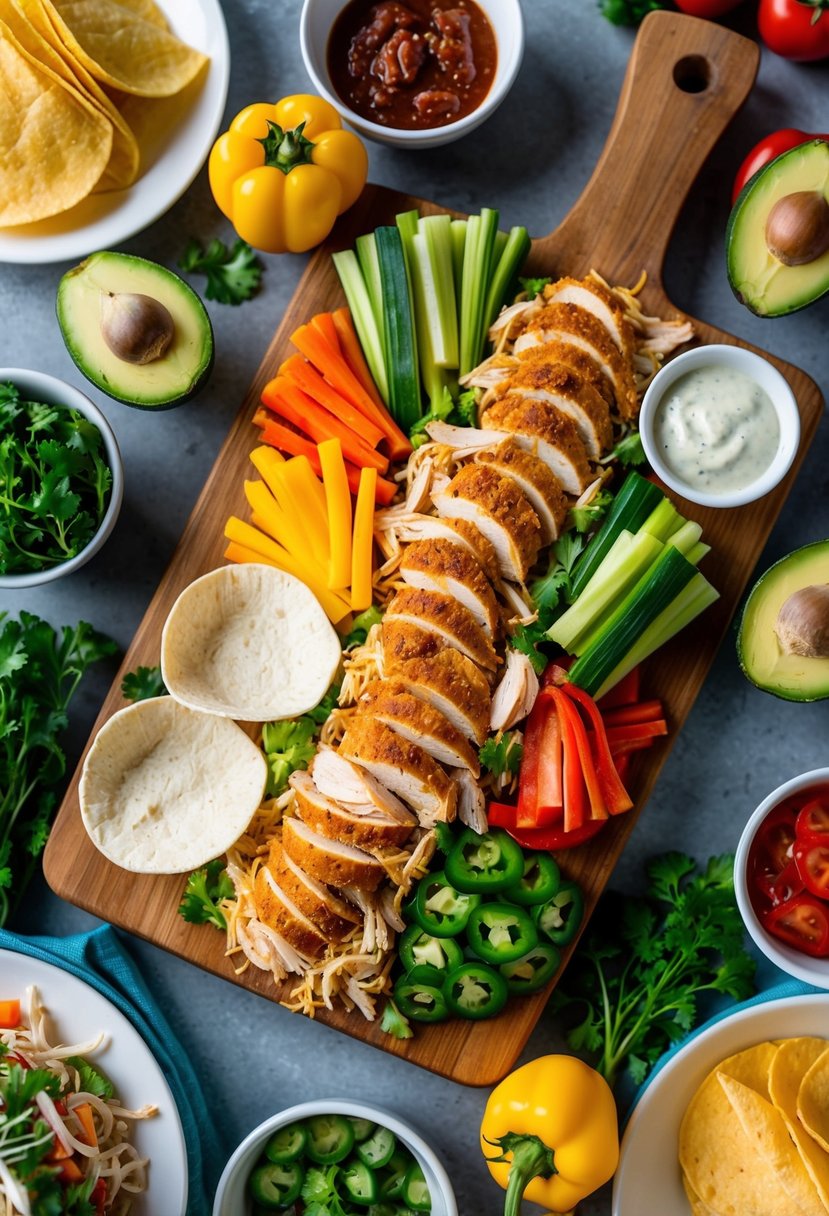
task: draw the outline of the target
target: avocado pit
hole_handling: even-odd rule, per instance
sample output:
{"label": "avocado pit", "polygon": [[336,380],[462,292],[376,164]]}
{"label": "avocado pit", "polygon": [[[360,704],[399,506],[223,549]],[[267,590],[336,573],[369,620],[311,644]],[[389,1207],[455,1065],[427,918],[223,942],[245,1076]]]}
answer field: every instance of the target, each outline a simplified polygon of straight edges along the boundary
{"label": "avocado pit", "polygon": [[829,584],[803,586],[787,598],[779,610],[774,629],[784,653],[811,658],[829,659]]}
{"label": "avocado pit", "polygon": [[765,227],[765,238],[768,249],[772,256],[787,266],[799,266],[813,262],[829,249],[829,205],[821,192],[814,190],[792,192],[777,200],[769,212]]}
{"label": "avocado pit", "polygon": [[143,365],[161,358],[170,346],[175,333],[175,326],[171,313],[162,303],[148,295],[137,293],[101,291],[101,332],[106,345],[117,358],[129,363]]}

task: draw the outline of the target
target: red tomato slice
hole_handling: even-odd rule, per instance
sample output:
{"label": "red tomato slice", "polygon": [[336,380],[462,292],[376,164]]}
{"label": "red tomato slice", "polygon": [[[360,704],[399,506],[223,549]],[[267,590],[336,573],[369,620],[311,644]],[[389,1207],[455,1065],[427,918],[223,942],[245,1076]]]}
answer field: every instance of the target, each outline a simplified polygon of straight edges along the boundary
{"label": "red tomato slice", "polygon": [[792,859],[792,849],[795,838],[794,814],[791,808],[784,805],[773,809],[762,823],[755,838],[755,855],[765,863],[764,867],[776,874],[781,873]]}
{"label": "red tomato slice", "polygon": [[809,894],[801,894],[769,910],[763,918],[764,925],[768,931],[787,944],[802,952],[815,957],[829,957],[829,917],[826,906]]}
{"label": "red tomato slice", "polygon": [[810,840],[797,840],[794,846],[794,859],[806,889],[819,898],[829,899],[829,846]]}
{"label": "red tomato slice", "polygon": [[754,876],[757,887],[766,899],[774,906],[785,902],[804,890],[805,884],[796,863],[793,857],[780,873],[772,873],[768,871],[757,871]]}
{"label": "red tomato slice", "polygon": [[804,805],[797,815],[795,823],[795,832],[798,839],[815,838],[829,842],[829,799],[822,797],[812,800]]}

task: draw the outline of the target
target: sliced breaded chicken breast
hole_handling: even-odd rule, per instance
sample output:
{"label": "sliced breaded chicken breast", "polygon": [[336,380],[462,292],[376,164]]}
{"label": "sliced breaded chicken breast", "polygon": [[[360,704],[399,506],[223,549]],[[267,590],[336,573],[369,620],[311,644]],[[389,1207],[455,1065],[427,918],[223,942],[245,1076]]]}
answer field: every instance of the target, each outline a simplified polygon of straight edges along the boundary
{"label": "sliced breaded chicken breast", "polygon": [[285,852],[298,867],[322,882],[341,888],[352,886],[369,891],[375,891],[385,876],[385,870],[377,860],[366,852],[346,843],[330,839],[314,831],[298,818],[290,817],[283,823],[282,845]]}
{"label": "sliced breaded chicken breast", "polygon": [[500,574],[513,581],[523,582],[529,569],[536,560],[541,541],[541,528],[538,517],[515,481],[484,465],[472,464],[462,468],[442,491],[433,494],[433,501],[439,514],[445,518],[464,519],[475,524],[491,543],[497,554]]}
{"label": "sliced breaded chicken breast", "polygon": [[473,523],[462,519],[453,520],[443,519],[437,516],[421,514],[412,514],[396,527],[396,533],[402,543],[413,543],[420,540],[441,539],[460,544],[478,561],[486,576],[491,581],[498,577],[498,567],[497,556],[490,542]]}
{"label": "sliced breaded chicken breast", "polygon": [[524,450],[515,439],[507,439],[493,449],[480,452],[476,458],[477,463],[485,464],[516,483],[537,515],[540,523],[540,538],[543,545],[557,539],[567,517],[569,506],[567,498],[560,483],[545,463],[531,452]]}
{"label": "sliced breaded chicken breast", "polygon": [[444,715],[464,736],[481,745],[488,734],[491,699],[488,682],[478,667],[470,660],[455,649],[447,648],[434,655],[414,657],[398,661],[384,650],[384,664],[387,675],[402,683],[415,697],[428,703]]}
{"label": "sliced breaded chicken breast", "polygon": [[629,360],[633,357],[635,346],[635,332],[621,305],[608,289],[601,284],[589,278],[582,280],[566,277],[546,286],[544,290],[544,299],[548,304],[563,303],[574,304],[592,313],[607,330],[622,355]]}
{"label": "sliced breaded chicken breast", "polygon": [[305,955],[319,958],[325,951],[329,941],[319,929],[299,908],[282,889],[267,864],[260,868],[254,882],[254,902],[257,918],[280,933],[290,945]]}
{"label": "sliced breaded chicken breast", "polygon": [[[528,321],[527,328],[517,337],[514,350],[518,353],[530,347],[553,340],[561,340],[579,346],[598,362],[613,391],[619,415],[626,419],[634,418],[638,412],[638,402],[631,363],[620,352],[605,326],[590,312],[573,303],[557,303],[546,306]],[[491,427],[491,423],[482,419],[482,425]]]}
{"label": "sliced breaded chicken breast", "polygon": [[351,763],[330,748],[324,748],[317,752],[310,766],[315,785],[321,793],[345,805],[356,814],[380,814],[410,828],[416,825],[413,815],[394,794],[383,786],[361,767]]}
{"label": "sliced breaded chicken breast", "polygon": [[506,664],[500,681],[493,694],[491,707],[490,728],[496,732],[508,729],[526,717],[531,711],[539,691],[538,677],[528,657],[511,646],[507,650]]}
{"label": "sliced breaded chicken breast", "polygon": [[499,663],[492,641],[470,611],[451,594],[408,586],[397,592],[387,607],[383,620],[384,641],[387,629],[400,623],[411,624],[436,636],[442,645],[455,647],[479,665],[493,671]]}
{"label": "sliced breaded chicken breast", "polygon": [[509,430],[521,446],[542,460],[567,493],[578,497],[592,477],[585,447],[571,418],[546,401],[509,394],[493,403],[486,412],[500,420],[503,429]]}
{"label": "sliced breaded chicken breast", "polygon": [[437,591],[452,596],[470,611],[490,639],[494,637],[499,621],[498,607],[493,589],[478,561],[464,545],[438,538],[412,543],[404,550],[399,569],[406,583],[415,588]]}
{"label": "sliced breaded chicken breast", "polygon": [[352,904],[338,896],[326,886],[305,872],[283,851],[278,835],[271,840],[268,862],[268,867],[280,889],[306,917],[310,919],[328,941],[342,941],[363,921],[360,913]]}
{"label": "sliced breaded chicken breast", "polygon": [[584,382],[590,385],[609,406],[613,406],[615,400],[612,385],[603,372],[601,362],[587,350],[562,338],[527,347],[515,356],[518,366],[537,357],[554,364],[563,364],[578,374]]}
{"label": "sliced breaded chicken breast", "polygon": [[380,814],[358,814],[319,792],[309,773],[295,772],[290,779],[290,783],[296,794],[297,811],[301,819],[316,832],[331,839],[339,840],[365,850],[400,845],[407,839],[416,823],[413,816],[411,824],[402,824]]}
{"label": "sliced breaded chicken breast", "polygon": [[379,781],[394,792],[413,809],[422,826],[431,826],[438,821],[448,821],[454,818],[457,794],[456,786],[443,769],[422,747],[405,739],[368,713],[359,712],[350,722],[338,749],[344,757],[365,768]]}
{"label": "sliced breaded chicken breast", "polygon": [[577,372],[565,364],[552,362],[543,355],[547,347],[542,346],[530,352],[517,369],[504,383],[501,395],[507,393],[532,397],[549,402],[572,419],[590,457],[597,460],[612,447],[612,428],[608,404],[597,390]]}
{"label": "sliced breaded chicken breast", "polygon": [[477,752],[470,745],[466,738],[446,716],[432,705],[414,696],[401,681],[390,678],[369,683],[359,702],[361,708],[407,740],[416,743],[439,763],[468,770],[478,777],[480,767]]}

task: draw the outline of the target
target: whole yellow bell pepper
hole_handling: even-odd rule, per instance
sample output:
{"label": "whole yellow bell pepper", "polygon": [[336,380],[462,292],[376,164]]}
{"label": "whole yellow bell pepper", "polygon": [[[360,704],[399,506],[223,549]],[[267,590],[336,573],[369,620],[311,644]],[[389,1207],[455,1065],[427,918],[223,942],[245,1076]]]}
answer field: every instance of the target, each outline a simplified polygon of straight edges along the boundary
{"label": "whole yellow bell pepper", "polygon": [[[574,1056],[548,1055],[526,1064],[508,1076],[490,1095],[481,1126],[481,1147],[493,1178],[506,1190],[505,1216],[519,1216],[522,1198],[550,1208],[553,1213],[567,1213],[613,1175],[618,1164],[619,1146],[617,1115],[612,1092],[602,1076]],[[493,1155],[492,1148],[500,1148],[500,1154]]]}
{"label": "whole yellow bell pepper", "polygon": [[239,113],[213,146],[208,162],[209,180],[214,199],[242,239],[256,248],[269,253],[303,252],[319,244],[329,234],[337,217],[355,202],[366,183],[368,164],[367,153],[358,136],[343,129],[337,111],[325,100],[313,95],[295,95],[273,103],[254,103]]}

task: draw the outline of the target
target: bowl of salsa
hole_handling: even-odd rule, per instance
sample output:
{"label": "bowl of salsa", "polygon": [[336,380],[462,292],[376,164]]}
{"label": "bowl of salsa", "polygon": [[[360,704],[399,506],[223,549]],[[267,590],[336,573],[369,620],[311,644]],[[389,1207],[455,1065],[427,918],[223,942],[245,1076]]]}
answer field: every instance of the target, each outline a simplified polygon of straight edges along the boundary
{"label": "bowl of salsa", "polygon": [[761,951],[782,970],[808,983],[829,990],[829,768],[808,771],[775,789],[760,805],[746,824],[736,852],[734,876],[736,897],[746,928]]}
{"label": "bowl of salsa", "polygon": [[504,100],[519,70],[524,48],[523,22],[519,0],[346,0],[305,0],[301,16],[300,39],[305,66],[318,92],[328,99],[348,123],[368,138],[404,147],[432,147],[455,140],[481,124]]}

